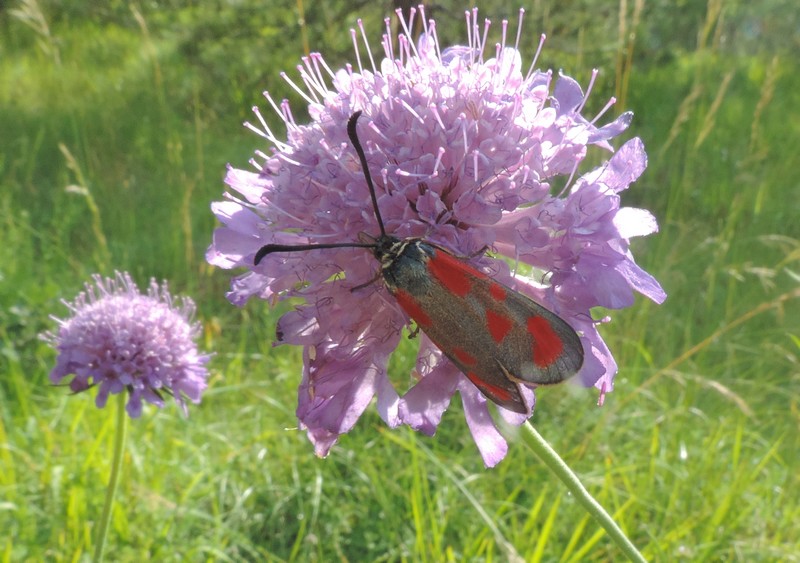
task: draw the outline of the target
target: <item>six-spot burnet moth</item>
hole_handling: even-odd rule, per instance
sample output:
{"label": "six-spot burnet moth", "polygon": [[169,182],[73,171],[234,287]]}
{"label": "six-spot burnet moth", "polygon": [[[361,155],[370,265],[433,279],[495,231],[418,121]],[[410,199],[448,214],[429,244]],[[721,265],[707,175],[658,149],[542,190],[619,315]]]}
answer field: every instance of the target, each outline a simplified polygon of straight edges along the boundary
{"label": "six-spot burnet moth", "polygon": [[559,383],[575,375],[582,366],[584,353],[580,340],[574,329],[559,317],[526,296],[498,282],[441,247],[417,238],[400,239],[386,234],[365,154],[357,135],[356,126],[361,110],[350,116],[347,127],[350,139],[359,157],[380,231],[379,237],[362,234],[362,242],[296,245],[268,244],[259,249],[254,258],[256,266],[268,253],[350,247],[370,248],[380,264],[380,274],[388,290],[407,314],[419,327],[485,396],[500,406],[518,413],[528,413],[530,409],[520,393],[519,385],[539,385]]}

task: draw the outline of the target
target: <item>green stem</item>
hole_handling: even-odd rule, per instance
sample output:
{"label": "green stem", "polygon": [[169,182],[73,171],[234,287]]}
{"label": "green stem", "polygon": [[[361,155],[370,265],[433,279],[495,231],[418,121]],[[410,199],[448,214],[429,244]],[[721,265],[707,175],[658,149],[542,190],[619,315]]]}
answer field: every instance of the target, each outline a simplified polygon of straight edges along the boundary
{"label": "green stem", "polygon": [[537,454],[540,458],[567,487],[572,494],[606,531],[611,538],[625,554],[630,561],[647,562],[642,555],[619,527],[608,513],[591,495],[582,484],[577,476],[549,444],[527,420],[523,426],[525,431],[521,434],[526,445]]}
{"label": "green stem", "polygon": [[98,563],[103,560],[106,540],[111,518],[112,507],[120,476],[123,456],[127,433],[127,414],[125,408],[128,393],[122,392],[118,394],[117,417],[117,424],[112,465],[106,495],[105,503],[99,524],[93,561]]}

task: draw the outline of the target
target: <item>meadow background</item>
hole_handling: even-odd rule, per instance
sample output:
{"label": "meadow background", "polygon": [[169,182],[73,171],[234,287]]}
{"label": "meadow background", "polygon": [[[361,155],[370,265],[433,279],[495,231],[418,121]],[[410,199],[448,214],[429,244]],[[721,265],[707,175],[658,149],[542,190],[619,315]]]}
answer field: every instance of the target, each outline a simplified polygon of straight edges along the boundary
{"label": "meadow background", "polygon": [[[334,69],[354,59],[348,30],[361,16],[376,50],[390,3],[282,0],[107,2],[103,3],[24,0],[0,2],[0,531],[0,561],[81,561],[91,553],[111,462],[114,409],[97,410],[91,392],[75,396],[47,382],[55,353],[37,339],[93,272],[130,271],[141,285],[153,276],[195,299],[204,330],[202,348],[216,351],[208,392],[186,420],[173,404],[162,410],[150,407],[131,425],[123,475],[106,553],[109,560],[210,561],[503,561],[515,552],[528,561],[616,561],[620,554],[598,527],[519,441],[511,444],[509,456],[493,470],[485,470],[455,400],[434,438],[386,428],[372,408],[324,460],[316,458],[294,415],[301,364],[299,349],[271,348],[278,314],[259,301],[238,310],[223,299],[231,273],[212,269],[202,259],[215,224],[208,205],[221,197],[226,162],[242,168],[261,140],[240,126],[256,104],[278,125],[259,92],[292,99],[295,115],[303,116],[302,104],[277,74],[292,71],[305,50],[321,51]],[[537,1],[527,5],[525,59],[530,62],[540,31],[549,35],[539,66],[563,70],[586,86],[592,67],[602,69],[586,113],[593,116],[612,94],[637,115],[627,135],[643,137],[651,160],[647,172],[623,197],[624,205],[649,208],[660,219],[661,233],[634,242],[636,259],[660,280],[670,297],[662,307],[641,299],[602,330],[620,365],[616,389],[598,409],[596,392],[568,384],[539,392],[534,422],[648,558],[657,561],[800,561],[800,263],[800,16],[793,1]],[[463,10],[473,5],[443,0],[431,8],[444,44],[465,42]],[[416,344],[409,342],[392,358],[392,380],[405,387]],[[518,4],[486,0],[481,16],[516,21]]]}

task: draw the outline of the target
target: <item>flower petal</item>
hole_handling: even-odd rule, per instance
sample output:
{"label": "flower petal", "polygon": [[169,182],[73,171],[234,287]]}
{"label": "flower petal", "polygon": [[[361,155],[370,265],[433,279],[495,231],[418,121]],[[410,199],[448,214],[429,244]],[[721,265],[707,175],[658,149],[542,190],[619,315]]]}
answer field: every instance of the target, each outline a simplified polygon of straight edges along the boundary
{"label": "flower petal", "polygon": [[508,444],[498,430],[488,410],[488,405],[486,400],[475,387],[465,377],[461,377],[459,387],[464,407],[464,412],[467,423],[474,440],[479,450],[484,463],[487,468],[493,467],[504,458],[508,450]]}

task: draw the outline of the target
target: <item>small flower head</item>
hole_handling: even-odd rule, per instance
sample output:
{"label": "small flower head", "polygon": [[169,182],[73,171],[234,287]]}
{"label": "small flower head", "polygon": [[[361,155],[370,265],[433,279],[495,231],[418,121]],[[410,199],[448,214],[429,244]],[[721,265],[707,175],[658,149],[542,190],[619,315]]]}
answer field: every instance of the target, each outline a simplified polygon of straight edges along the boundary
{"label": "small flower head", "polygon": [[[358,67],[332,71],[318,53],[306,58],[298,68],[305,89],[291,83],[309,103],[310,124],[297,125],[287,103],[272,104],[288,127],[287,140],[278,139],[259,115],[260,128],[250,125],[272,144],[271,154],[257,153],[253,172],[229,168],[226,182],[235,194],[211,207],[223,226],[216,231],[206,259],[223,268],[247,267],[251,272],[234,279],[228,298],[239,306],[254,296],[272,301],[297,296],[305,302],[278,320],[278,343],[304,346],[304,368],[297,413],[318,454],[325,455],[341,433],[347,432],[375,396],[379,413],[390,426],[404,423],[431,435],[458,389],[469,426],[487,465],[495,465],[508,448],[494,425],[483,394],[421,333],[415,385],[400,397],[387,378],[387,361],[409,319],[375,276],[379,267],[368,248],[342,248],[270,254],[254,268],[253,257],[260,246],[354,242],[380,233],[360,165],[345,131],[348,118],[360,109],[359,133],[376,186],[378,205],[388,233],[398,238],[420,237],[470,259],[472,265],[553,310],[579,332],[586,357],[577,381],[610,392],[617,367],[591,316],[592,307],[618,308],[632,305],[635,290],[658,302],[666,298],[658,282],[634,263],[627,239],[656,232],[657,224],[648,211],[620,207],[620,195],[646,167],[646,155],[639,139],[630,140],[604,165],[574,180],[576,171],[591,145],[611,151],[609,140],[626,130],[633,116],[628,112],[601,127],[581,114],[588,96],[572,78],[522,68],[519,31],[514,48],[506,44],[507,21],[502,23],[502,41],[494,46],[487,42],[489,23],[479,24],[477,11],[467,12],[467,45],[443,49],[438,42],[435,23],[420,10],[424,31],[416,45],[405,31],[393,43],[388,19],[383,44],[385,57],[377,63],[367,45],[365,64],[357,48]],[[508,421],[519,424],[527,417],[500,409]],[[533,390],[524,388],[529,404],[533,404]],[[412,29],[412,22],[401,22],[403,29]]]}
{"label": "small flower head", "polygon": [[194,340],[200,331],[199,323],[193,321],[195,306],[191,299],[184,297],[174,300],[165,283],[160,286],[152,279],[146,296],[140,292],[128,273],[117,273],[113,279],[95,275],[73,302],[64,302],[73,314],[64,320],[53,317],[59,326],[57,332],[46,332],[41,337],[58,351],[57,362],[50,374],[50,380],[56,385],[71,374],[70,389],[76,393],[98,385],[96,405],[102,409],[110,395],[128,391],[127,413],[134,418],[141,415],[143,399],[160,407],[164,405],[162,393],[170,394],[186,413],[185,398],[197,404],[206,387],[207,371],[205,366],[211,355],[199,354]]}

